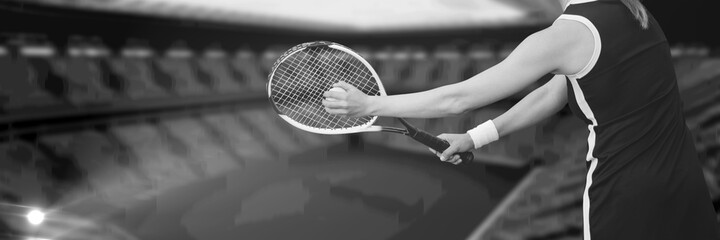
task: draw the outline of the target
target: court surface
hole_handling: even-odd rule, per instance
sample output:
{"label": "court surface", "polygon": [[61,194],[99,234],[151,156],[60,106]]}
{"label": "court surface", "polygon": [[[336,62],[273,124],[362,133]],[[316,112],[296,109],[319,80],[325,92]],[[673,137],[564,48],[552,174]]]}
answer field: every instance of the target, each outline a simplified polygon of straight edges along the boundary
{"label": "court surface", "polygon": [[[282,161],[249,162],[245,167],[219,176],[204,179],[155,195],[137,196],[133,204],[114,211],[102,220],[107,225],[114,225],[139,239],[209,240],[242,239],[465,239],[524,175],[527,170],[478,165],[471,167],[459,167],[441,163],[432,155],[411,154],[375,145],[365,145],[362,150],[349,150],[345,142],[330,147],[311,150]],[[87,205],[82,211],[93,211]]]}

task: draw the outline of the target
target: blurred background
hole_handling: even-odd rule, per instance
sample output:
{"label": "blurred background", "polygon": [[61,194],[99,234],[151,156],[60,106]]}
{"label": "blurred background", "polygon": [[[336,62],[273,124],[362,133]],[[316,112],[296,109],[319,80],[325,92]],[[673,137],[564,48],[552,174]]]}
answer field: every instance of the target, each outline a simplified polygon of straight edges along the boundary
{"label": "blurred background", "polygon": [[[511,134],[475,152],[476,163],[458,166],[441,163],[420,144],[397,134],[368,133],[340,137],[299,132],[276,116],[267,100],[266,78],[276,58],[290,47],[304,42],[322,40],[338,42],[356,50],[374,66],[390,94],[420,91],[463,80],[503,60],[525,36],[550,25],[562,10],[557,0],[300,0],[0,0],[0,239],[131,239],[136,240],[309,239],[582,239],[581,197],[584,185],[587,129],[565,109],[537,125]],[[662,25],[670,43],[686,115],[716,208],[720,208],[720,43],[717,33],[717,16],[707,0],[674,2],[646,0],[644,4]],[[547,81],[547,77],[512,97],[460,116],[438,119],[409,119],[413,124],[432,133],[462,132],[507,110],[529,92]],[[382,119],[379,124],[397,125],[392,120]]]}

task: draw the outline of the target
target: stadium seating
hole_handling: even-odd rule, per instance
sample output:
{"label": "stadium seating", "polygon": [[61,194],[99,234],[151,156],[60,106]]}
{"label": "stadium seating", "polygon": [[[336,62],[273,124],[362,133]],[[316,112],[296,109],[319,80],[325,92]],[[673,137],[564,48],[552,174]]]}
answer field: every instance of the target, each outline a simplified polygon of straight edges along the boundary
{"label": "stadium seating", "polygon": [[273,161],[275,153],[271,151],[268,146],[263,144],[257,140],[260,136],[254,136],[250,126],[240,123],[233,113],[220,112],[205,114],[201,117],[203,122],[206,124],[210,132],[218,137],[240,160],[246,164],[261,161]]}
{"label": "stadium seating", "polygon": [[378,73],[379,77],[382,81],[384,86],[389,89],[396,88],[403,85],[408,79],[405,73],[410,69],[409,58],[409,51],[403,50],[383,49],[375,54],[372,58],[376,62],[381,64],[375,65],[371,65]]}
{"label": "stadium seating", "polygon": [[33,144],[27,141],[19,140],[0,142],[0,156],[3,161],[1,162],[0,175],[3,180],[3,184],[0,189],[2,191],[4,200],[9,200],[41,206],[46,206],[52,204],[51,199],[52,189],[60,186],[53,186],[57,184],[54,180],[51,173],[53,165],[53,159]]}
{"label": "stadium seating", "polygon": [[265,90],[266,75],[263,70],[256,54],[248,50],[239,50],[236,55],[230,62],[230,66],[238,73],[237,75],[239,79],[243,82],[243,84],[253,91],[261,91]]}
{"label": "stadium seating", "polygon": [[133,155],[138,158],[138,168],[146,174],[150,179],[153,186],[158,189],[167,189],[191,182],[201,176],[203,168],[199,163],[185,155],[185,147],[178,142],[171,141],[166,133],[161,131],[153,124],[146,122],[140,122],[138,123],[120,123],[110,126],[109,132],[131,151]]}
{"label": "stadium seating", "polygon": [[461,54],[459,50],[450,48],[442,48],[437,50],[434,54],[434,58],[438,59],[439,61],[437,69],[437,77],[438,81],[434,82],[437,86],[449,84],[459,82],[465,80],[464,75],[464,69],[468,68],[470,64],[469,58],[465,54]]}
{"label": "stadium seating", "polygon": [[56,154],[74,160],[83,174],[87,183],[87,189],[77,190],[81,192],[89,192],[116,206],[127,205],[128,200],[140,193],[151,190],[151,186],[148,176],[137,168],[138,160],[114,139],[106,134],[91,129],[71,132],[61,133],[53,133],[40,136],[38,142],[46,146]]}
{"label": "stadium seating", "polygon": [[136,49],[134,54],[126,53],[125,56],[118,57],[116,56],[110,57],[106,60],[112,75],[118,76],[122,79],[124,92],[123,93],[126,97],[132,100],[145,99],[156,99],[168,96],[168,92],[155,83],[154,76],[150,63],[151,51],[146,49]]}
{"label": "stadium seating", "polygon": [[406,81],[402,84],[400,89],[419,90],[424,90],[436,85],[432,84],[438,79],[433,79],[432,73],[437,67],[437,60],[433,58],[426,52],[418,51],[411,54],[410,59],[410,66],[411,64],[409,75]]}
{"label": "stadium seating", "polygon": [[208,133],[203,125],[196,119],[192,117],[172,117],[174,118],[163,119],[158,122],[158,126],[172,138],[182,144],[185,150],[184,154],[192,161],[200,165],[201,169],[200,174],[204,176],[215,176],[233,170],[240,168],[240,163],[238,159],[231,155],[227,149],[223,147],[218,139]]}
{"label": "stadium seating", "polygon": [[242,91],[239,79],[236,79],[227,60],[227,55],[221,51],[209,51],[202,57],[195,59],[198,69],[198,75],[205,75],[211,83],[212,89],[217,92],[224,93],[238,93]]}
{"label": "stadium seating", "polygon": [[46,87],[46,82],[47,74],[43,75],[44,72],[31,66],[30,57],[26,58],[13,58],[7,53],[0,55],[0,69],[4,74],[3,81],[0,81],[0,106],[4,112],[10,113],[15,112],[41,111],[48,109],[59,108],[67,105],[57,96],[52,94]]}
{"label": "stadium seating", "polygon": [[105,80],[102,78],[103,74],[97,64],[99,59],[95,58],[79,56],[80,57],[63,57],[50,60],[50,64],[54,72],[60,77],[66,80],[67,84],[67,96],[70,102],[75,106],[96,105],[105,105],[111,103],[115,97],[115,93],[105,86]]}
{"label": "stadium seating", "polygon": [[208,94],[210,85],[210,83],[201,83],[198,78],[196,69],[194,64],[191,64],[192,53],[187,50],[179,49],[174,49],[167,52],[165,56],[155,59],[152,64],[155,69],[155,81],[161,84],[162,87],[175,94],[182,96],[187,96]]}
{"label": "stadium seating", "polygon": [[497,63],[497,57],[495,53],[491,50],[489,46],[483,45],[473,45],[468,51],[469,64],[463,72],[463,79],[469,78],[489,68]]}

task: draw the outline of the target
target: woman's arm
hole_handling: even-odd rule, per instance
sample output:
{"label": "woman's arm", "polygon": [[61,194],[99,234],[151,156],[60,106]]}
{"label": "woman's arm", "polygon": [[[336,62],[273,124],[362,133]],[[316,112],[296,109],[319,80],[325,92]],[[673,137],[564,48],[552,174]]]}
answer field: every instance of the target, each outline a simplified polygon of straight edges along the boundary
{"label": "woman's arm", "polygon": [[[507,111],[496,118],[492,121],[497,131],[497,136],[503,136],[520,129],[533,125],[557,112],[564,107],[567,102],[567,88],[564,75],[556,75],[547,83],[531,92],[520,101]],[[457,152],[463,152],[471,150],[476,147],[469,134],[442,134],[437,137],[447,140],[452,145],[441,154],[435,152],[442,160],[457,164],[459,161],[459,156],[452,156]]]}
{"label": "woman's arm", "polygon": [[501,137],[520,129],[533,125],[557,112],[564,107],[567,102],[567,89],[565,76],[561,75],[557,75],[548,82],[529,94],[507,111],[493,120],[495,126],[496,126],[498,134]]}
{"label": "woman's arm", "polygon": [[334,114],[354,116],[362,116],[369,115],[403,117],[426,118],[442,117],[457,114],[498,101],[521,90],[548,73],[570,74],[580,71],[592,54],[593,46],[593,39],[589,30],[582,24],[562,20],[556,22],[550,27],[535,33],[525,39],[506,59],[494,66],[462,82],[456,83],[417,93],[386,96],[368,96],[346,83],[340,83],[335,85],[342,88],[347,92],[328,91],[323,95],[327,98],[331,98],[336,101],[323,101],[327,111]]}

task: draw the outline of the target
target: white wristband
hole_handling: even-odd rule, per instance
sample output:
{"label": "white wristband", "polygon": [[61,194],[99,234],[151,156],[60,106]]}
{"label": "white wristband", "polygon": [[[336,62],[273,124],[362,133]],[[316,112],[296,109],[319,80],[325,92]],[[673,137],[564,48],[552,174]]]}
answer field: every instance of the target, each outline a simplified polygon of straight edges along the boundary
{"label": "white wristband", "polygon": [[496,127],[492,121],[493,120],[489,120],[474,128],[467,131],[471,138],[473,142],[476,149],[499,139],[499,135],[497,131]]}

